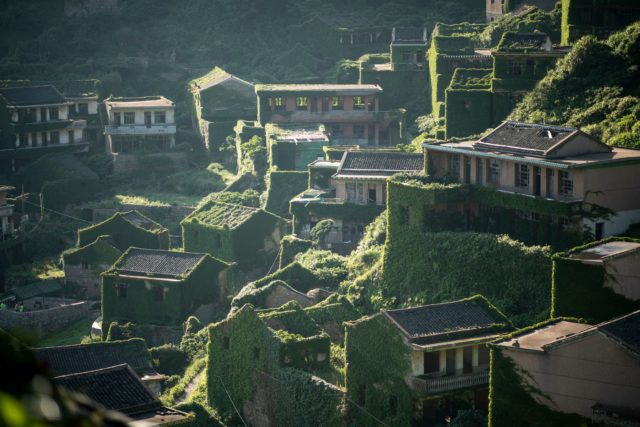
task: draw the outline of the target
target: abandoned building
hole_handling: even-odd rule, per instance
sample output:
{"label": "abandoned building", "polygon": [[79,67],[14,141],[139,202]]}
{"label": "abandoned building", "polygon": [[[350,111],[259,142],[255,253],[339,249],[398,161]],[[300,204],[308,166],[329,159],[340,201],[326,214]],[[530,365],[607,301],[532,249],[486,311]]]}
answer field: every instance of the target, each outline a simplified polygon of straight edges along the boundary
{"label": "abandoned building", "polygon": [[168,249],[169,245],[169,231],[161,225],[136,211],[129,211],[127,212],[117,212],[107,219],[98,223],[78,230],[77,248],[82,248],[94,242],[101,236],[109,236],[110,244],[121,251],[125,251],[130,247],[138,247],[154,249]]}
{"label": "abandoned building", "polygon": [[627,26],[640,19],[640,3],[627,0],[562,0],[562,45],[570,45],[584,35],[592,35],[603,38]]}
{"label": "abandoned building", "polygon": [[603,240],[594,242],[557,254],[553,258],[552,290],[553,294],[551,311],[552,317],[571,317],[587,319],[596,322],[604,321],[640,308],[640,285],[637,279],[640,275],[640,240],[621,237],[610,237]]}
{"label": "abandoned building", "polygon": [[7,195],[15,189],[15,187],[4,185],[0,185],[0,242],[7,240],[13,239],[16,232],[16,229],[14,215],[14,205],[7,202]]}
{"label": "abandoned building", "polygon": [[175,111],[175,104],[170,100],[162,96],[148,96],[150,97],[108,98],[103,101],[106,113],[104,131],[107,153],[116,156],[121,153],[125,154],[129,153],[167,151],[175,145],[176,124],[174,115]]}
{"label": "abandoned building", "polygon": [[84,246],[72,248],[62,253],[61,258],[65,275],[66,282],[82,289],[83,297],[89,299],[100,299],[101,295],[101,283],[100,274],[110,268],[118,258],[122,255],[122,251],[114,246],[110,242],[110,236],[99,236],[96,240]]}
{"label": "abandoned building", "polygon": [[513,406],[503,393],[527,393],[530,400],[527,409],[529,414],[538,414],[538,419],[549,413],[556,419],[563,414],[596,425],[634,425],[638,423],[639,402],[637,398],[637,388],[640,381],[640,347],[638,343],[638,332],[640,328],[640,310],[594,326],[561,319],[556,319],[532,328],[526,328],[501,341],[491,344],[492,360],[492,389],[490,398],[494,407],[491,412],[493,418],[489,422],[494,425],[502,425],[505,419],[516,419],[521,416],[522,404]]}
{"label": "abandoned building", "polygon": [[243,267],[259,266],[267,262],[271,263],[278,252],[281,238],[287,233],[288,225],[286,220],[276,215],[261,209],[211,200],[185,218],[181,223],[183,234],[183,243],[185,251],[195,251],[208,253],[214,257],[229,262],[237,262]]}
{"label": "abandoned building", "polygon": [[285,124],[300,124],[319,123],[325,125],[333,145],[350,145],[383,146],[394,145],[400,142],[402,134],[402,126],[404,119],[404,110],[381,111],[379,105],[379,97],[383,90],[379,85],[328,84],[280,84],[276,85],[256,85],[255,90],[258,100],[258,120],[263,127],[266,123]]}
{"label": "abandoned building", "polygon": [[162,378],[155,370],[145,341],[139,337],[122,341],[98,342],[83,344],[35,348],[33,350],[37,359],[45,364],[50,375],[54,377],[70,375],[107,368],[118,365],[127,364],[141,380],[149,390],[153,391],[156,395],[160,395]]}
{"label": "abandoned building", "polygon": [[217,67],[205,75],[193,80],[189,84],[197,125],[206,147],[210,152],[216,152],[224,142],[227,136],[234,134],[234,128],[238,120],[250,120],[256,118],[256,99],[253,84],[229,73]]}
{"label": "abandoned building", "polygon": [[[383,210],[386,203],[386,179],[397,173],[417,172],[423,169],[423,155],[390,151],[356,150],[354,151],[345,151],[339,163],[320,160],[309,165],[312,187],[290,201],[290,210],[294,218],[294,233],[300,237],[308,240],[312,228],[322,219],[332,219],[334,222],[332,230],[324,241],[339,252],[354,248],[362,237],[365,227]],[[334,172],[328,184],[321,176],[324,171]]]}
{"label": "abandoned building", "polygon": [[[454,143],[423,144],[426,159],[425,173],[435,178],[448,178],[462,183],[482,187],[476,193],[484,202],[469,205],[465,214],[471,217],[491,215],[486,208],[513,210],[512,217],[525,219],[534,223],[554,224],[563,230],[581,235],[585,230],[597,239],[625,232],[631,224],[640,221],[640,187],[628,187],[640,171],[640,150],[607,146],[574,128],[506,121],[481,139]],[[540,243],[549,242],[548,236],[540,236]],[[488,196],[499,192],[499,197]]]}
{"label": "abandoned building", "polygon": [[413,419],[425,425],[433,425],[444,422],[445,418],[454,416],[459,408],[474,408],[486,411],[488,403],[489,375],[489,350],[485,344],[512,330],[510,322],[481,295],[463,300],[403,309],[390,310],[346,324],[345,352],[348,362],[346,371],[347,395],[358,405],[392,424],[407,424]]}
{"label": "abandoned building", "polygon": [[520,14],[524,12],[530,7],[534,7],[548,11],[553,10],[557,1],[553,0],[524,0],[520,1],[498,0],[486,0],[485,15],[486,13],[486,23],[494,22],[493,21],[507,13]]}
{"label": "abandoned building", "polygon": [[107,336],[108,330],[112,322],[127,322],[160,325],[179,325],[200,306],[219,302],[226,294],[227,281],[225,271],[229,265],[206,254],[197,253],[135,248],[129,248],[111,269],[102,274],[102,298],[103,338]]}
{"label": "abandoned building", "polygon": [[166,426],[191,425],[193,421],[193,416],[177,410],[165,407],[159,399],[143,383],[129,365],[123,364],[105,368],[53,377],[54,383],[72,392],[81,393],[108,410],[118,411],[133,421],[142,425]]}
{"label": "abandoned building", "polygon": [[26,164],[44,154],[64,151],[81,152],[88,151],[88,144],[84,139],[83,133],[88,121],[84,119],[74,119],[69,107],[74,104],[70,102],[52,85],[42,86],[31,86],[0,88],[0,160],[7,169],[14,172],[21,166]]}
{"label": "abandoned building", "polygon": [[269,161],[270,167],[276,167],[280,170],[306,170],[308,164],[316,160],[324,158],[324,153],[323,148],[330,145],[330,140],[325,131],[325,127],[320,124],[298,125],[288,125],[266,124],[265,129]]}

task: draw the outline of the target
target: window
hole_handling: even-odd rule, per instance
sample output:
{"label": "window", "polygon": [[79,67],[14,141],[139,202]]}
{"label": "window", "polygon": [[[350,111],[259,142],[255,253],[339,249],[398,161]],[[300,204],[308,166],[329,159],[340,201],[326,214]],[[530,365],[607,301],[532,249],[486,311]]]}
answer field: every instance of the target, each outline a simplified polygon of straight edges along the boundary
{"label": "window", "polygon": [[517,61],[515,61],[510,63],[510,74],[513,76],[520,76],[522,73],[522,63]]}
{"label": "window", "polygon": [[58,107],[50,107],[49,110],[49,120],[58,120],[59,118],[59,112]]}
{"label": "window", "polygon": [[128,285],[124,284],[117,284],[116,287],[117,293],[117,297],[121,298],[125,298],[127,297],[127,293]]}
{"label": "window", "polygon": [[166,114],[163,110],[162,112],[154,112],[154,123],[166,123]]}
{"label": "window", "polygon": [[357,394],[356,398],[358,405],[362,406],[365,405],[366,401],[366,384],[360,384],[358,387]]}
{"label": "window", "polygon": [[478,364],[481,365],[489,365],[490,361],[490,353],[488,347],[485,345],[479,345],[478,348]]}
{"label": "window", "polygon": [[364,137],[364,126],[362,125],[354,125],[353,130],[354,134],[354,138],[359,139],[365,138]]}
{"label": "window", "polygon": [[123,113],[124,119],[124,124],[135,124],[135,112],[125,112]]}
{"label": "window", "polygon": [[389,395],[389,411],[391,416],[397,416],[398,402],[397,396],[393,395]]}
{"label": "window", "polygon": [[460,155],[456,154],[449,154],[448,157],[448,175],[453,178],[455,179],[459,179],[460,173]]}
{"label": "window", "polygon": [[284,111],[285,109],[285,99],[282,97],[276,97],[272,98],[272,107],[274,111]]}
{"label": "window", "polygon": [[333,97],[332,98],[332,110],[343,110],[344,108],[344,98],[339,96],[335,96]]}
{"label": "window", "polygon": [[364,192],[364,184],[362,183],[357,183],[356,186],[356,197],[357,201],[361,202],[364,201],[365,197]]}
{"label": "window", "polygon": [[20,109],[22,110],[18,110],[18,122],[22,123],[27,122],[30,120],[30,115],[28,110]]}
{"label": "window", "polygon": [[355,201],[356,197],[356,188],[355,183],[346,183],[345,186],[346,195],[347,201]]}
{"label": "window", "polygon": [[305,110],[305,112],[308,108],[308,97],[297,97],[296,100],[296,106],[297,110]]}
{"label": "window", "polygon": [[516,164],[515,179],[515,186],[521,188],[528,188],[529,184],[529,166],[522,164]]}
{"label": "window", "polygon": [[410,216],[409,209],[407,206],[401,206],[399,210],[400,216],[400,224],[403,225],[409,225],[410,220]]}
{"label": "window", "polygon": [[27,147],[28,145],[28,134],[21,133],[20,135],[19,133],[19,147]]}
{"label": "window", "polygon": [[344,133],[343,125],[339,124],[336,124],[332,125],[332,136],[335,137],[342,137]]}
{"label": "window", "polygon": [[254,360],[259,360],[260,358],[260,349],[258,347],[254,347],[253,352]]}
{"label": "window", "polygon": [[86,261],[82,261],[81,266],[82,269],[84,270],[88,270],[89,268],[89,263],[85,260]]}
{"label": "window", "polygon": [[564,195],[571,195],[573,192],[573,181],[571,173],[567,171],[559,171],[558,178],[558,190],[559,194]]}
{"label": "window", "polygon": [[121,117],[121,113],[118,112],[114,112],[114,121],[115,125],[120,125],[122,124]]}
{"label": "window", "polygon": [[153,300],[157,302],[164,301],[164,287],[160,286],[153,286],[151,289],[153,296]]}
{"label": "window", "polygon": [[50,134],[50,140],[51,144],[59,144],[60,142],[60,136],[58,131],[52,131]]}
{"label": "window", "polygon": [[489,161],[488,159],[487,181],[491,183],[498,184],[500,181],[501,168],[501,164],[499,160],[490,159]]}
{"label": "window", "polygon": [[71,131],[68,131],[68,140],[69,144],[73,144],[75,141],[75,132],[73,130],[69,130]]}
{"label": "window", "polygon": [[353,107],[354,110],[363,110],[365,109],[365,105],[364,100],[362,96],[354,96],[353,99],[354,104]]}
{"label": "window", "polygon": [[439,372],[439,351],[434,351],[430,352],[424,352],[424,373],[426,374]]}
{"label": "window", "polygon": [[88,103],[78,103],[77,106],[78,113],[81,115],[88,115]]}
{"label": "window", "polygon": [[229,349],[230,345],[230,341],[229,337],[225,336],[223,338],[223,349]]}

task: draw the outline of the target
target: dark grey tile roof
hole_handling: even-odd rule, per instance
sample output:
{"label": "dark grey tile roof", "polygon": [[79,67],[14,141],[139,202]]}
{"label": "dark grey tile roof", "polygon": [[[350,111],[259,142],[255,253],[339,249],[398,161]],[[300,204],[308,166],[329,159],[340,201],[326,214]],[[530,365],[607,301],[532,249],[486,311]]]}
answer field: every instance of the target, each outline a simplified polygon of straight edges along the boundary
{"label": "dark grey tile roof", "polygon": [[349,175],[357,176],[360,175],[375,175],[388,176],[402,172],[413,172],[423,170],[423,154],[392,152],[370,152],[348,151],[344,153],[342,161],[336,175],[344,176]]}
{"label": "dark grey tile roof", "polygon": [[467,337],[486,335],[497,330],[505,330],[510,328],[508,320],[498,312],[487,304],[484,299],[478,297],[447,303],[435,304],[405,309],[389,310],[385,313],[410,341],[423,344]]}
{"label": "dark grey tile roof", "polygon": [[146,344],[143,339],[133,339],[124,341],[104,342],[85,344],[40,348],[33,349],[38,359],[47,365],[49,373],[53,376],[60,376],[101,369],[116,365],[127,364],[140,376],[157,374],[153,368]]}
{"label": "dark grey tile roof", "polygon": [[605,323],[598,325],[598,329],[640,356],[640,310],[634,312]]}
{"label": "dark grey tile roof", "polygon": [[196,266],[206,255],[201,253],[178,252],[174,251],[136,248],[130,248],[115,265],[115,269],[118,274],[137,274],[170,277],[174,277],[189,275]]}
{"label": "dark grey tile roof", "polygon": [[496,148],[490,146],[495,146],[509,150],[525,150],[532,154],[542,154],[577,130],[578,129],[547,125],[522,123],[513,121],[507,121],[490,133],[482,138],[474,145],[478,148]]}
{"label": "dark grey tile roof", "polygon": [[11,88],[0,88],[0,95],[6,100],[9,105],[16,106],[45,105],[62,103],[66,102],[63,96],[53,85],[45,85],[43,86],[13,87]]}
{"label": "dark grey tile roof", "polygon": [[142,382],[131,368],[126,363],[107,368],[57,377],[53,379],[56,384],[70,390],[87,396],[92,400],[108,409],[118,411],[130,416],[154,412],[162,409],[163,405]]}

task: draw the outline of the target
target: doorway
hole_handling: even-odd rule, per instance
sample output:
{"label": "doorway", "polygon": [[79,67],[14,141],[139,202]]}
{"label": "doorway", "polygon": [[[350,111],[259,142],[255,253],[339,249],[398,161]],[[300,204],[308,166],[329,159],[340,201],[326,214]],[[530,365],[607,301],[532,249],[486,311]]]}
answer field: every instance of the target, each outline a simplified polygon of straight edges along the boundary
{"label": "doorway", "polygon": [[466,184],[470,184],[471,166],[471,160],[468,156],[464,156],[464,169],[463,176],[465,185]]}
{"label": "doorway", "polygon": [[144,119],[146,127],[149,128],[151,127],[151,112],[144,112]]}
{"label": "doorway", "polygon": [[604,236],[604,222],[599,222],[595,224],[595,240],[601,240]]}
{"label": "doorway", "polygon": [[455,349],[448,349],[450,350],[446,350],[446,375],[449,376],[455,375],[456,368],[455,365]]}
{"label": "doorway", "polygon": [[540,167],[534,167],[534,196],[540,196],[541,194],[541,171]]}
{"label": "doorway", "polygon": [[375,204],[376,202],[376,189],[374,188],[369,188],[368,191],[368,203],[371,204]]}

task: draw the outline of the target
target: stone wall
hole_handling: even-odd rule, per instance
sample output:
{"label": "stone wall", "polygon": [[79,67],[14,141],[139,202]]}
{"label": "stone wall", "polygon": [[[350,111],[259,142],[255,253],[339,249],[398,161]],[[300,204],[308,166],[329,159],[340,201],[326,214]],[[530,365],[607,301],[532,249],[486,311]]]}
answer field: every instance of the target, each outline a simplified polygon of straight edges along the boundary
{"label": "stone wall", "polygon": [[[11,330],[18,330],[29,335],[30,337],[38,339],[42,338],[49,334],[65,328],[68,325],[81,319],[90,317],[90,308],[92,303],[88,301],[79,301],[56,307],[37,311],[17,312],[11,309],[7,309],[0,311],[0,329]],[[87,335],[91,331],[87,328]]]}
{"label": "stone wall", "polygon": [[97,265],[91,265],[89,269],[82,268],[82,265],[73,265],[65,264],[64,269],[66,281],[83,288],[84,292],[83,297],[90,299],[100,299],[101,295],[100,280],[100,273],[109,269],[111,266],[107,264]]}

